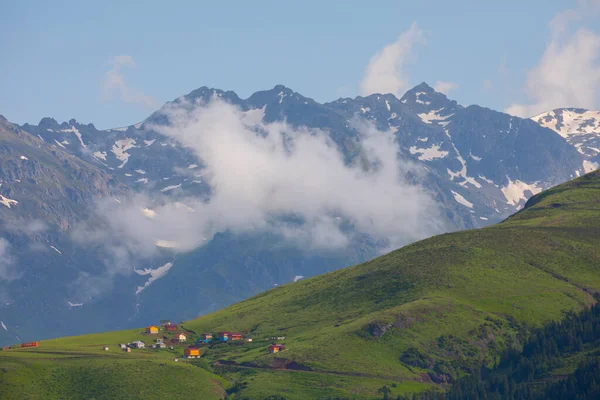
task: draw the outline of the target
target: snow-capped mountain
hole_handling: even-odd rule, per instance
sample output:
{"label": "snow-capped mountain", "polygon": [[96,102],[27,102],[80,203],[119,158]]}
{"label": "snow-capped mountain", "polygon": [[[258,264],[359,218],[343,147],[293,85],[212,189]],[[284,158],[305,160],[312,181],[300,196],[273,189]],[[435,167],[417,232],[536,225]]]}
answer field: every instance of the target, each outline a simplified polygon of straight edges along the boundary
{"label": "snow-capped mountain", "polygon": [[[19,272],[9,281],[0,279],[0,316],[6,329],[0,329],[0,343],[19,337],[35,339],[52,336],[129,327],[153,322],[160,315],[174,320],[194,317],[302,276],[310,276],[366,260],[381,252],[382,244],[367,235],[358,236],[346,251],[334,254],[306,251],[269,232],[218,232],[201,248],[176,255],[168,242],[154,241],[161,250],[153,259],[133,259],[115,275],[107,276],[103,269],[109,258],[102,247],[83,247],[74,242],[76,223],[92,217],[97,198],[115,199],[113,205],[136,193],[170,199],[195,197],[208,202],[213,190],[205,179],[205,164],[191,149],[157,131],[157,126],[171,126],[172,109],[193,110],[217,98],[237,107],[248,126],[285,121],[288,125],[326,132],[348,165],[356,163],[362,153],[359,130],[353,122],[364,118],[380,130],[394,133],[398,157],[411,163],[417,171],[409,177],[429,192],[440,208],[440,223],[447,230],[480,227],[500,220],[520,209],[531,195],[597,167],[599,143],[598,113],[572,109],[556,110],[527,120],[474,105],[464,107],[423,83],[410,90],[400,99],[390,94],[341,99],[322,104],[280,85],[242,99],[233,92],[202,87],[170,102],[136,125],[105,130],[73,120],[61,123],[46,117],[37,124],[19,127],[4,120],[0,127],[0,234],[10,244]],[[91,296],[80,284],[82,276],[89,282],[106,287]],[[140,207],[140,212],[147,218],[155,217],[152,208]],[[31,224],[31,230],[14,228]],[[39,221],[40,230],[30,222]],[[61,325],[51,323],[60,318]],[[100,227],[103,221],[92,221]]]}
{"label": "snow-capped mountain", "polygon": [[584,157],[584,167],[586,172],[590,172],[600,167],[600,111],[596,111],[573,108],[563,108],[546,112],[531,118],[542,126],[553,130],[563,137],[579,151]]}

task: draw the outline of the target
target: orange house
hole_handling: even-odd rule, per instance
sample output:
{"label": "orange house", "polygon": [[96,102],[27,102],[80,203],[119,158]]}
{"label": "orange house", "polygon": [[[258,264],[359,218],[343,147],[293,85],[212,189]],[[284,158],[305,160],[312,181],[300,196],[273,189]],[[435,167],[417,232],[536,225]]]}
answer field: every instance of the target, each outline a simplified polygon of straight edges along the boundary
{"label": "orange house", "polygon": [[285,350],[285,346],[284,346],[280,344],[273,344],[269,346],[269,352],[273,354],[273,353],[277,353],[281,351]]}
{"label": "orange house", "polygon": [[199,357],[200,355],[200,350],[199,348],[189,347],[184,349],[184,356],[188,358],[192,358]]}
{"label": "orange house", "polygon": [[154,326],[150,326],[146,328],[146,333],[151,334],[157,334],[158,332],[158,327]]}

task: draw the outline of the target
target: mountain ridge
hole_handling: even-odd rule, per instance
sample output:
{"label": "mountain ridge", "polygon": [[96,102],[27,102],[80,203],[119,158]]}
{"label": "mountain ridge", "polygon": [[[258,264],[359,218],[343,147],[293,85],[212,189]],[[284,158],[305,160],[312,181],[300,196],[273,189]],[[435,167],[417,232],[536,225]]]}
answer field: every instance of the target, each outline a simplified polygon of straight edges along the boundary
{"label": "mountain ridge", "polygon": [[[82,124],[73,119],[60,123],[50,118],[43,118],[38,125],[9,126],[13,129],[22,129],[37,140],[41,138],[51,151],[72,156],[120,184],[123,189],[106,198],[111,204],[110,212],[118,213],[131,198],[141,193],[143,200],[135,210],[150,220],[154,214],[153,205],[171,202],[176,206],[188,198],[209,200],[213,191],[204,163],[188,147],[158,131],[155,126],[169,127],[165,106],[199,114],[215,97],[232,103],[251,130],[260,130],[274,123],[304,130],[322,132],[334,143],[346,166],[359,165],[364,154],[361,134],[354,121],[364,121],[394,137],[399,159],[415,167],[406,177],[409,184],[422,187],[436,203],[445,231],[482,227],[503,220],[524,205],[527,198],[557,183],[568,180],[593,168],[596,162],[554,131],[536,123],[474,105],[464,107],[423,83],[410,90],[400,99],[390,94],[341,99],[321,104],[279,84],[241,99],[235,92],[201,87],[170,102],[143,121],[126,127],[98,131],[92,123]],[[114,273],[115,256],[98,245],[84,247],[73,238],[85,239],[107,222],[98,220],[84,235],[70,231],[53,231],[52,245],[62,253],[53,252],[53,265],[69,264],[69,274],[58,268],[52,293],[39,293],[48,309],[68,320],[66,334],[148,323],[156,307],[163,309],[162,293],[170,293],[169,307],[178,310],[177,318],[185,319],[214,310],[300,276],[310,276],[364,261],[379,254],[383,247],[377,239],[358,236],[352,247],[334,256],[326,253],[312,254],[275,236],[261,232],[243,235],[221,232],[198,249],[180,255],[168,238],[154,237],[148,245],[157,247],[157,255],[149,259],[132,258]],[[25,290],[17,291],[16,281],[6,296],[23,300],[0,304],[3,319],[12,336],[31,337],[36,329],[22,321],[24,315],[39,315],[39,330],[52,319],[51,312],[40,313]],[[6,183],[0,192],[11,208],[0,202],[0,209],[7,221],[20,211],[21,197]],[[22,259],[32,260],[21,281],[37,282],[49,269],[34,259],[35,253],[27,252]],[[105,293],[87,296],[81,279],[106,285]],[[89,196],[79,196],[82,208],[93,211],[97,201]],[[203,295],[191,302],[180,294],[200,291]],[[111,316],[116,308],[123,317],[118,323]],[[92,322],[88,316],[92,310],[101,317]],[[198,275],[209,279],[197,284]],[[24,242],[23,249],[35,242]],[[69,196],[79,197],[75,189]],[[62,195],[69,205],[68,193]]]}

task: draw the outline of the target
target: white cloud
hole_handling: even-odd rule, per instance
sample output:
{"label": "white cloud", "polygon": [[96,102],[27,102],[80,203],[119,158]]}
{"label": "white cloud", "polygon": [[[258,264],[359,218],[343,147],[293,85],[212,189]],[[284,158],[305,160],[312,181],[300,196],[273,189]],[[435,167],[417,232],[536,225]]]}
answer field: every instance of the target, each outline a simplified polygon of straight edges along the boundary
{"label": "white cloud", "polygon": [[15,258],[11,252],[11,246],[9,242],[4,238],[0,238],[0,282],[4,281],[9,282],[17,279],[22,275],[16,268],[15,262]]}
{"label": "white cloud", "polygon": [[565,107],[598,108],[600,104],[600,34],[580,27],[574,32],[570,32],[568,28],[570,23],[593,17],[600,13],[600,0],[580,1],[576,8],[557,14],[550,24],[551,30],[551,37],[537,66],[528,73],[525,88],[525,93],[530,101],[526,104],[515,103],[506,108],[507,113],[523,117],[529,117],[556,108]]}
{"label": "white cloud", "polygon": [[158,106],[158,102],[150,96],[138,90],[131,87],[126,83],[124,75],[122,71],[125,68],[134,68],[136,65],[132,57],[128,55],[114,56],[111,62],[111,69],[106,72],[104,80],[102,84],[105,98],[110,99],[116,91],[121,101],[128,103],[137,104],[150,109],[156,109]]}
{"label": "white cloud", "polygon": [[600,0],[578,0],[575,8],[565,10],[559,13],[550,21],[549,25],[554,36],[557,36],[564,33],[572,23],[584,20],[592,17],[592,18],[600,14]]}
{"label": "white cloud", "polygon": [[447,95],[453,90],[457,89],[459,86],[456,82],[437,81],[434,86],[434,89],[438,92],[445,93],[443,94]]}
{"label": "white cloud", "polygon": [[361,95],[369,95],[375,93],[391,93],[400,98],[409,85],[408,76],[405,67],[410,58],[414,45],[424,43],[424,38],[423,31],[418,27],[416,23],[413,23],[409,30],[400,35],[396,41],[386,46],[375,54],[371,59],[365,70],[364,76],[361,85]]}
{"label": "white cloud", "polygon": [[[363,154],[361,165],[372,165],[368,170],[358,166],[348,166],[336,146],[324,132],[291,127],[284,123],[260,124],[259,133],[245,123],[244,112],[216,98],[203,108],[177,103],[163,109],[171,122],[170,126],[151,127],[192,150],[204,166],[202,179],[213,188],[210,198],[182,198],[175,202],[166,197],[158,198],[140,194],[128,200],[121,199],[121,204],[111,201],[101,202],[97,213],[106,221],[103,226],[86,227],[87,232],[74,236],[110,247],[113,253],[107,265],[114,274],[132,272],[133,256],[153,256],[157,253],[156,241],[169,242],[177,246],[169,251],[187,251],[206,244],[218,232],[248,233],[266,231],[280,235],[308,249],[331,251],[343,249],[353,240],[357,231],[387,242],[390,249],[443,231],[435,202],[422,187],[409,183],[405,177],[407,172],[416,173],[412,165],[397,160],[397,147],[393,133],[376,131],[375,126],[356,120],[353,125],[362,136],[361,143]],[[143,210],[147,207],[155,211],[150,219]],[[348,223],[356,229],[348,229]]]}

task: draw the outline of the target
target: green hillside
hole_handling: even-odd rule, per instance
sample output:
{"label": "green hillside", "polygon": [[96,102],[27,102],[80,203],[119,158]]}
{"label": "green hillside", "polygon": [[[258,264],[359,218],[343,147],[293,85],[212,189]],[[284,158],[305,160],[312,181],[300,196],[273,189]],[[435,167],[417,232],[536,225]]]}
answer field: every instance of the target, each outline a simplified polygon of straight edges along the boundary
{"label": "green hillside", "polygon": [[[212,314],[184,323],[194,341],[203,332],[238,331],[254,341],[204,345],[201,360],[174,362],[174,354],[182,355],[182,346],[172,350],[137,350],[131,353],[117,351],[116,344],[140,333],[130,331],[118,332],[41,342],[39,348],[0,351],[0,396],[25,381],[32,382],[30,398],[65,398],[64,393],[83,393],[86,398],[120,398],[125,391],[151,393],[144,397],[169,393],[185,395],[188,390],[203,390],[207,398],[223,396],[226,388],[232,398],[262,399],[273,394],[289,399],[354,398],[378,399],[383,395],[377,390],[386,385],[394,395],[430,389],[444,390],[452,382],[485,364],[492,365],[508,345],[521,342],[530,330],[594,302],[594,296],[600,289],[600,173],[597,171],[533,197],[522,211],[500,224],[488,228],[441,235],[408,246],[363,264],[276,288]],[[267,353],[273,336],[287,348],[277,355]],[[99,349],[104,344],[112,346],[107,353]]]}

